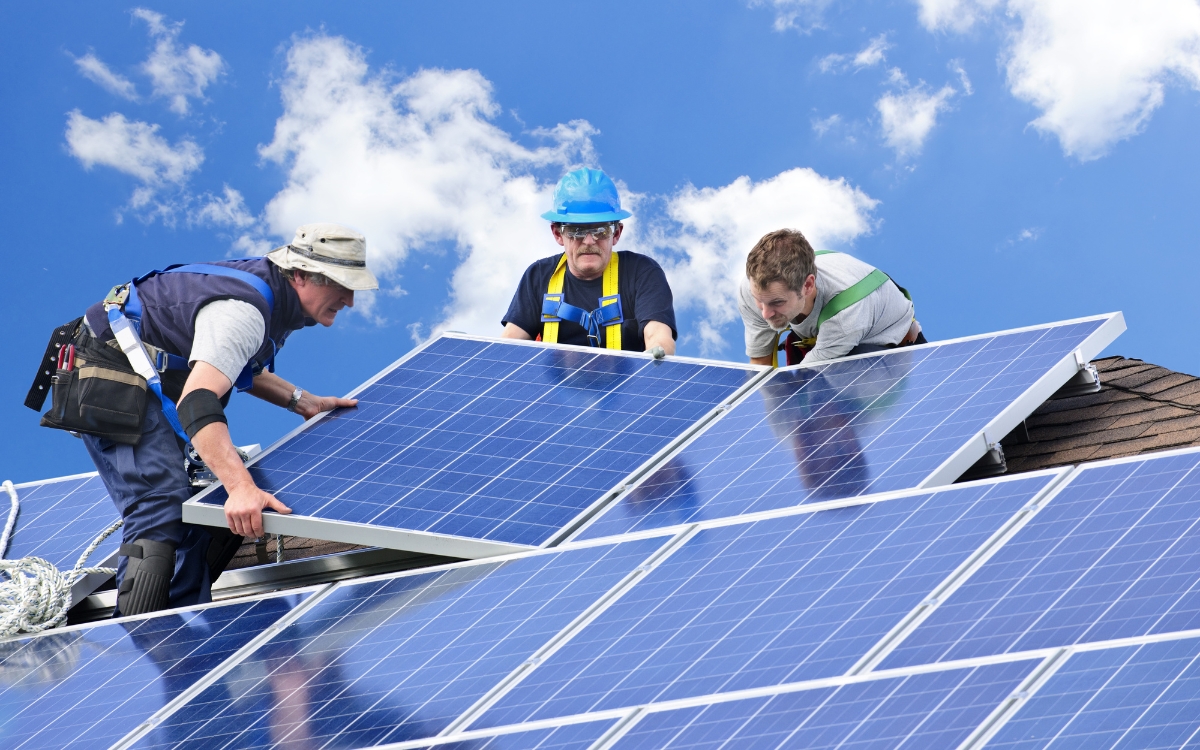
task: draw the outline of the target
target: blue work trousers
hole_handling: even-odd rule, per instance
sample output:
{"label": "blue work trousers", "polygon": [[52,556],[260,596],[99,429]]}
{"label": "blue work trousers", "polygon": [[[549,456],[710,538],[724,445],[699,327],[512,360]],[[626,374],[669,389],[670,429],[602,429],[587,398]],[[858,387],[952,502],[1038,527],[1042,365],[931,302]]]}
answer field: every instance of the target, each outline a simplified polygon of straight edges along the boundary
{"label": "blue work trousers", "polygon": [[[183,523],[181,505],[193,495],[185,467],[184,444],[175,434],[163,414],[158,399],[149,397],[140,442],[135,446],[115,443],[107,439],[88,435],[81,436],[103,482],[123,519],[123,542],[132,543],[142,538],[177,546],[175,571],[171,581],[169,603],[171,607],[182,607],[211,601],[211,585],[207,556],[211,536],[203,527]],[[124,576],[127,558],[119,557],[116,581],[119,588]]]}

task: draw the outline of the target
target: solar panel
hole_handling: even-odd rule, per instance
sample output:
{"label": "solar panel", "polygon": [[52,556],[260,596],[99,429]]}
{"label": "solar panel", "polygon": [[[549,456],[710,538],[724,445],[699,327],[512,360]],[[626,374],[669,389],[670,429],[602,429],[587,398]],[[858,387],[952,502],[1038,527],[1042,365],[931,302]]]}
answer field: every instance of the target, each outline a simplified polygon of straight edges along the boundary
{"label": "solar panel", "polygon": [[[99,476],[93,473],[14,485],[20,504],[18,519],[5,559],[14,559],[33,556],[45,559],[64,571],[70,571],[88,546],[109,526],[120,518]],[[119,530],[104,541],[87,561],[88,566],[115,567],[121,536]],[[76,604],[112,576],[90,575],[81,580],[73,587],[71,605]],[[0,493],[0,524],[7,518],[8,497]]]}
{"label": "solar panel", "polygon": [[867,747],[892,748],[952,748],[958,746],[1008,697],[1038,664],[1037,659],[979,666],[796,691],[734,701],[649,712],[612,746],[616,750],[675,750],[683,748],[844,748]]}
{"label": "solar panel", "polygon": [[134,745],[139,748],[198,748],[278,745],[356,747],[433,737],[529,659],[577,617],[584,613],[663,544],[662,538],[572,549],[341,585],[161,725],[158,733]]}
{"label": "solar panel", "polygon": [[578,537],[588,539],[886,491],[937,486],[954,481],[1078,370],[1125,329],[1120,313],[940,343],[779,371],[600,515]]}
{"label": "solar panel", "polygon": [[1200,639],[1189,638],[1072,654],[1062,667],[1045,682],[988,743],[988,747],[1014,748],[1075,747],[1181,748],[1195,746],[1200,735]]}
{"label": "solar panel", "polygon": [[433,745],[423,745],[419,747],[440,750],[588,750],[614,725],[614,720],[603,720],[509,733],[455,741]]}
{"label": "solar panel", "polygon": [[555,653],[497,701],[471,728],[486,728],[716,693],[843,675],[987,541],[1058,476],[1043,474],[904,496],[837,509],[798,512],[752,523],[733,524],[700,530]]}
{"label": "solar panel", "polygon": [[[355,393],[360,405],[314,420],[255,459],[251,472],[259,486],[272,492],[293,510],[291,515],[267,514],[266,531],[469,558],[517,551],[548,542],[586,513],[633,472],[761,375],[763,368],[670,358],[659,362],[644,354],[444,335],[411,353]],[[223,526],[224,488],[216,487],[184,505],[185,521]]]}
{"label": "solar panel", "polygon": [[1088,464],[1069,479],[1036,516],[891,653],[882,666],[886,668],[1200,628],[1200,450],[1194,449],[1147,458]]}
{"label": "solar panel", "polygon": [[309,596],[308,591],[287,595],[92,625],[57,630],[0,643],[0,745],[6,748],[105,747],[116,742]]}

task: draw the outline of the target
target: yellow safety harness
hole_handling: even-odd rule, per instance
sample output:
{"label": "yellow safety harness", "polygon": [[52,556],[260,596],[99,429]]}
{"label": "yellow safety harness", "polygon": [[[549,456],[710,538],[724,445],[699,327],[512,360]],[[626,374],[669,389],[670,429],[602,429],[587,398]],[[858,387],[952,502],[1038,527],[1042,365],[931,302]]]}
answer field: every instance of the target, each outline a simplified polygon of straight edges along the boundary
{"label": "yellow safety harness", "polygon": [[619,293],[619,254],[614,251],[603,275],[602,294],[597,309],[590,312],[568,304],[564,301],[563,288],[566,266],[566,253],[562,255],[551,277],[543,301],[542,316],[543,330],[541,340],[550,343],[558,343],[559,323],[565,320],[577,323],[587,330],[589,339],[593,346],[599,346],[600,330],[604,331],[604,348],[618,350],[622,348],[621,324],[623,319]]}

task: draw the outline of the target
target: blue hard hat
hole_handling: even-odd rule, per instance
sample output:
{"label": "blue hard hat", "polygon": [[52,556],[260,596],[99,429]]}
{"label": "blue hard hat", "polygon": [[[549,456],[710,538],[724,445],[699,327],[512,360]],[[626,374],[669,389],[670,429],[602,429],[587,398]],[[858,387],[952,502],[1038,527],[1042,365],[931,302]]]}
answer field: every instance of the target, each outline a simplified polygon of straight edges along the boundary
{"label": "blue hard hat", "polygon": [[587,224],[618,221],[630,217],[631,213],[621,209],[617,187],[603,171],[589,168],[582,168],[566,173],[558,183],[555,190],[552,210],[542,214],[542,218],[552,222],[572,224]]}

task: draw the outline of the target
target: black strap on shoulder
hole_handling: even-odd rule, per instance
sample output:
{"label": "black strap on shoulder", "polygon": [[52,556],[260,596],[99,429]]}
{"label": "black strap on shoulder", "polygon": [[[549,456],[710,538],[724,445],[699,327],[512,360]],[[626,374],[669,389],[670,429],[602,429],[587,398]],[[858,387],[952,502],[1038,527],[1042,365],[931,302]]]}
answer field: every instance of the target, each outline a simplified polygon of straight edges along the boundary
{"label": "black strap on shoulder", "polygon": [[40,363],[37,374],[24,401],[25,406],[40,413],[50,390],[51,380],[55,373],[57,366],[58,352],[62,346],[71,343],[84,317],[81,316],[54,330]]}

